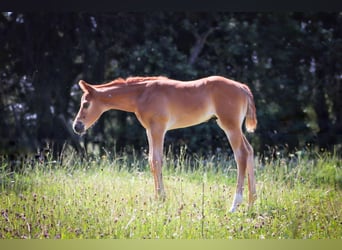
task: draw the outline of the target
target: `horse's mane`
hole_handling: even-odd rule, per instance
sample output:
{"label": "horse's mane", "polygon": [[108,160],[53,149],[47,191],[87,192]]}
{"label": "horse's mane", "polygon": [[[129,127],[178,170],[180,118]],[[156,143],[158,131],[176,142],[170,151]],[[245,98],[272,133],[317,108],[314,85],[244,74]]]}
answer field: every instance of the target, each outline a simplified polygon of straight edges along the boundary
{"label": "horse's mane", "polygon": [[95,85],[97,89],[98,88],[107,87],[120,84],[127,84],[136,83],[140,82],[153,80],[168,79],[167,77],[161,76],[154,76],[146,77],[136,76],[134,77],[129,77],[125,79],[121,78],[118,78],[110,82],[98,85]]}
{"label": "horse's mane", "polygon": [[155,80],[166,79],[168,78],[163,76],[159,76],[143,77],[138,76],[136,77],[129,77],[125,79],[126,83],[132,83],[146,81]]}

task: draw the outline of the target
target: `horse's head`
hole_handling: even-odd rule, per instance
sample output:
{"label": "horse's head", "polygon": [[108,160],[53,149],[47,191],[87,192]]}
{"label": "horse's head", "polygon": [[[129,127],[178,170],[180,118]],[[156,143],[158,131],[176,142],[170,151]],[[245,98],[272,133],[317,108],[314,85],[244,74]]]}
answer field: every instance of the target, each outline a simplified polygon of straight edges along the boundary
{"label": "horse's head", "polygon": [[103,112],[103,106],[98,97],[97,91],[94,87],[82,80],[80,80],[79,83],[80,88],[84,91],[81,100],[80,109],[73,123],[73,127],[74,131],[78,134],[84,134],[87,129],[96,122]]}

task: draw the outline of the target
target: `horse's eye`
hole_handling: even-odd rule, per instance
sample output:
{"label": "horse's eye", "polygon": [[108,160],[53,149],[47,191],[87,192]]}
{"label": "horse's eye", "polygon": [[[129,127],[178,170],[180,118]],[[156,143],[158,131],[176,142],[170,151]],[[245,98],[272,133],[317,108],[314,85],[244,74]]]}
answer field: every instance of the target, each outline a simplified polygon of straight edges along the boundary
{"label": "horse's eye", "polygon": [[90,103],[88,102],[87,102],[83,104],[83,108],[86,109],[89,107]]}

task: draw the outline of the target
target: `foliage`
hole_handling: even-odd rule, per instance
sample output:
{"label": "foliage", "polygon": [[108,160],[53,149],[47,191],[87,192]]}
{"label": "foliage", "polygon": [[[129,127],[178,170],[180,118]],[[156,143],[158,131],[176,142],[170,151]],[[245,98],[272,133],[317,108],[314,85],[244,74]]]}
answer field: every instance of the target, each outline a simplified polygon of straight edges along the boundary
{"label": "foliage", "polygon": [[[342,18],[341,13],[286,13],[170,12],[154,11],[156,12],[124,13],[42,13],[10,12],[0,13],[0,48],[0,111],[4,119],[0,119],[0,153],[14,155],[28,153],[48,145],[55,153],[61,152],[66,142],[79,151],[96,148],[100,151],[116,149],[120,150],[127,146],[133,146],[136,151],[146,147],[146,139],[144,131],[132,114],[117,112],[109,112],[91,129],[86,137],[80,139],[72,132],[71,123],[78,109],[80,92],[77,85],[79,78],[94,83],[102,83],[118,77],[137,75],[163,75],[182,80],[187,80],[216,74],[225,76],[249,84],[255,96],[259,125],[257,132],[250,137],[256,152],[264,153],[268,147],[281,146],[291,152],[310,143],[318,147],[331,149],[336,145],[341,146],[341,94]],[[213,121],[207,124],[170,132],[166,139],[166,145],[173,144],[176,150],[181,145],[187,145],[190,152],[215,152],[229,147],[225,137]]]}

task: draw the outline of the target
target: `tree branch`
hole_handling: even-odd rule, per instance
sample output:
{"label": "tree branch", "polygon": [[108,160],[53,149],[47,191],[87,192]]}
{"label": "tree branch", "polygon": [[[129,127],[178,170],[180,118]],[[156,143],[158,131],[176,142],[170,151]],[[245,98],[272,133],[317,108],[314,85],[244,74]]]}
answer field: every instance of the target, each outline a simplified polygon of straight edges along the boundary
{"label": "tree branch", "polygon": [[196,31],[194,34],[196,41],[195,45],[191,48],[191,51],[189,60],[189,64],[192,65],[195,63],[204,46],[205,43],[209,35],[216,30],[220,28],[216,27],[211,27],[210,29],[202,34],[198,34]]}

